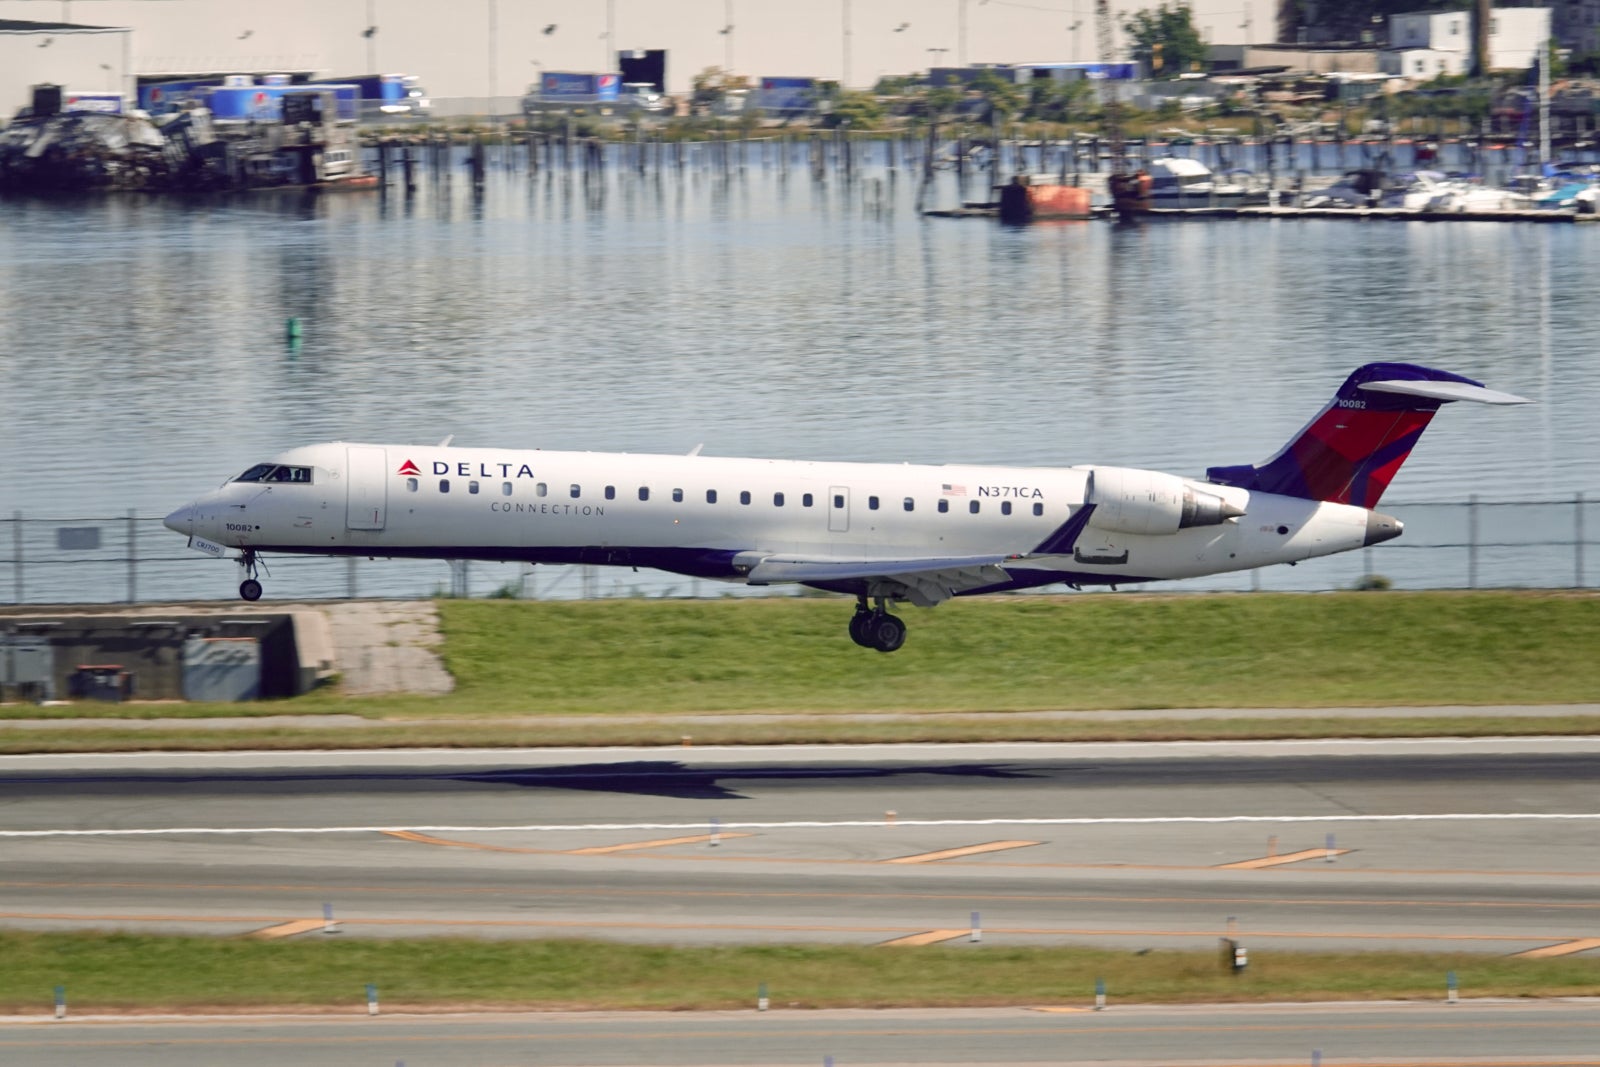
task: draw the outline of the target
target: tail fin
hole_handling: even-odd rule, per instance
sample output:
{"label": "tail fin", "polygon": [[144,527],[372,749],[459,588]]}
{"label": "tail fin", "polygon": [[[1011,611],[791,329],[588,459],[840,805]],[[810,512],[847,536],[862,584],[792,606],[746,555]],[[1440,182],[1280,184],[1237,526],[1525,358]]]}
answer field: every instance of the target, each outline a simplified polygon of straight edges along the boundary
{"label": "tail fin", "polygon": [[1209,481],[1263,492],[1374,508],[1441,404],[1462,400],[1495,404],[1527,403],[1526,399],[1488,389],[1474,380],[1451,373],[1405,363],[1372,363],[1353,371],[1328,405],[1293,439],[1264,464],[1214,467],[1206,472]]}

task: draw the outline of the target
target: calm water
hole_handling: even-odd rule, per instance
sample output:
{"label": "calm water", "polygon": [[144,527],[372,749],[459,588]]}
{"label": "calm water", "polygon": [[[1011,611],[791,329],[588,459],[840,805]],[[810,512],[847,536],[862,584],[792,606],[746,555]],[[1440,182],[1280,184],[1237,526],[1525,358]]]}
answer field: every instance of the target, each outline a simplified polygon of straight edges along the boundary
{"label": "calm water", "polygon": [[[588,449],[845,459],[1145,466],[1199,475],[1209,464],[1262,460],[1297,430],[1355,365],[1378,358],[1442,366],[1539,401],[1522,409],[1446,408],[1384,500],[1409,526],[1407,538],[1369,554],[1262,575],[1266,589],[1345,585],[1367,565],[1406,584],[1466,584],[1460,549],[1421,550],[1413,542],[1465,542],[1465,508],[1404,508],[1404,503],[1599,498],[1600,327],[1591,294],[1600,278],[1600,227],[1551,225],[1210,221],[1125,228],[1101,221],[1006,228],[987,220],[922,219],[913,211],[914,183],[871,168],[854,184],[755,163],[731,182],[698,167],[648,178],[612,171],[604,181],[496,168],[479,202],[462,174],[405,196],[269,194],[196,203],[122,196],[82,201],[0,200],[0,519],[25,515],[26,599],[120,599],[126,587],[123,546],[123,523],[103,523],[102,549],[78,555],[57,548],[55,527],[128,514],[154,518],[281,448],[330,439]],[[192,555],[156,522],[138,524],[140,597],[232,596],[234,567]],[[1479,559],[1478,583],[1570,584],[1572,548],[1492,551]],[[1479,540],[1572,540],[1575,515],[1565,508],[1481,508]],[[341,594],[348,579],[343,562],[283,560],[267,583],[269,596]],[[449,585],[445,563],[363,564],[360,593],[416,594]],[[687,580],[602,573],[597,590],[687,591]],[[517,576],[517,569],[474,566],[471,583],[479,594]],[[539,574],[540,591],[570,596],[581,582],[553,568]],[[16,599],[14,566],[0,564],[0,601]],[[952,207],[961,199],[947,174],[930,201]],[[302,319],[303,347],[285,347],[284,320]],[[0,557],[12,558],[14,530],[0,529]],[[1210,586],[1246,588],[1239,576]]]}

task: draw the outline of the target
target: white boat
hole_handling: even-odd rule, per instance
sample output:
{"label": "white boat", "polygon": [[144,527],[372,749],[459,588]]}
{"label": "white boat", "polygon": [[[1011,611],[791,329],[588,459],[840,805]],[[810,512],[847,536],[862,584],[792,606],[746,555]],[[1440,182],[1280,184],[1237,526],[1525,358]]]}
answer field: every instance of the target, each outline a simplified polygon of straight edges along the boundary
{"label": "white boat", "polygon": [[1244,201],[1247,190],[1243,185],[1218,180],[1210,168],[1198,160],[1184,157],[1165,156],[1152,159],[1145,169],[1152,179],[1151,199],[1153,208],[1237,207]]}

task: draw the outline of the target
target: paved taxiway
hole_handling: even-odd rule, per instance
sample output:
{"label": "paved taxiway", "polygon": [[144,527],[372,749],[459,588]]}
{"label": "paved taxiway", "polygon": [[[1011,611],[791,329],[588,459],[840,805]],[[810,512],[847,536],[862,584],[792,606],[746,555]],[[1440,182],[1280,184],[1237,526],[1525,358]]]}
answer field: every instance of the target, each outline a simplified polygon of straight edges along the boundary
{"label": "paved taxiway", "polygon": [[[869,945],[907,937],[970,946],[1025,943],[1210,948],[1231,925],[1250,948],[1425,949],[1600,954],[1600,903],[1591,890],[1600,872],[1600,739],[1529,739],[1125,745],[987,745],[379,753],[0,757],[0,924],[15,928],[101,928],[322,936],[315,921],[330,904],[345,938],[467,933],[488,937],[589,936],[686,943],[816,940]],[[982,922],[982,945],[967,941],[972,911]]]}
{"label": "paved taxiway", "polygon": [[619,1013],[351,1018],[287,1018],[44,1022],[0,1021],[0,1059],[42,1067],[187,1067],[224,1061],[236,1067],[259,1067],[293,1061],[298,1067],[346,1067],[353,1064],[469,1067],[536,1064],[575,1067],[666,1065],[761,1067],[822,1064],[828,1056],[837,1067],[943,1064],[1053,1065],[1092,1062],[1108,1067],[1207,1065],[1302,1067],[1309,1062],[1376,1067],[1600,1067],[1600,1023],[1594,1001],[1571,1002],[1274,1006],[1227,1005],[1061,1012],[1034,1010]]}

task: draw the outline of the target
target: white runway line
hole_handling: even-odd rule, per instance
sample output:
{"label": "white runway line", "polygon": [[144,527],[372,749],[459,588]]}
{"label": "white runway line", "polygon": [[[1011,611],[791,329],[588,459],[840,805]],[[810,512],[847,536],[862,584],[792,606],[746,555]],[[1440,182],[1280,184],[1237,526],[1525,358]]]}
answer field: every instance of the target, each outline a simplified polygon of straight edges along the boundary
{"label": "white runway line", "polygon": [[[1342,823],[1600,820],[1600,813],[1430,813],[1426,814],[1273,816],[1269,815],[1117,817],[955,819],[898,819],[894,827],[1181,825],[1246,823]],[[0,830],[0,838],[175,836],[179,835],[338,834],[392,833],[405,831],[427,833],[527,833],[683,830],[704,830],[704,821],[685,823],[636,823],[473,825],[387,825],[319,827],[194,827]],[[724,821],[723,829],[787,829],[886,828],[882,819],[866,820],[746,822]]]}

